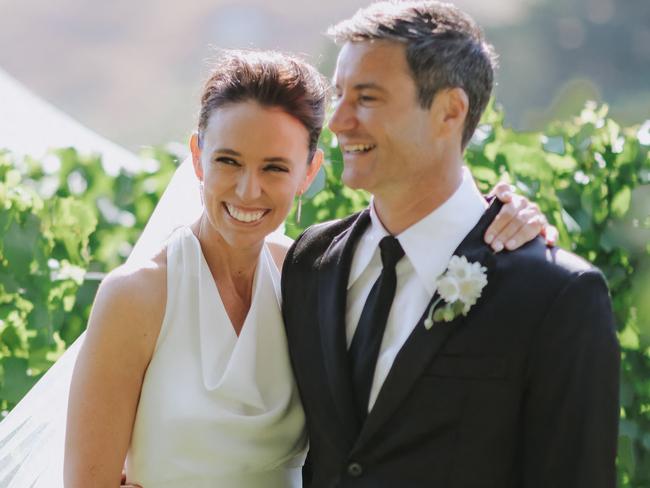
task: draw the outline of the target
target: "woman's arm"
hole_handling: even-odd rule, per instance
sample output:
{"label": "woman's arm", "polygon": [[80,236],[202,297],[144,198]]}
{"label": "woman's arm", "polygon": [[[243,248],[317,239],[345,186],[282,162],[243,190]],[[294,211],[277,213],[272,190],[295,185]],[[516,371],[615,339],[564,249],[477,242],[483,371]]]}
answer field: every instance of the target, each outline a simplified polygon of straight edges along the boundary
{"label": "woman's arm", "polygon": [[99,288],[90,319],[86,337],[75,366],[70,393],[66,437],[64,471],[65,487],[79,487],[116,488],[120,485],[121,474],[130,440],[144,374],[152,355],[163,318],[166,301],[166,267],[160,256],[149,265],[135,270],[117,269],[108,275]]}

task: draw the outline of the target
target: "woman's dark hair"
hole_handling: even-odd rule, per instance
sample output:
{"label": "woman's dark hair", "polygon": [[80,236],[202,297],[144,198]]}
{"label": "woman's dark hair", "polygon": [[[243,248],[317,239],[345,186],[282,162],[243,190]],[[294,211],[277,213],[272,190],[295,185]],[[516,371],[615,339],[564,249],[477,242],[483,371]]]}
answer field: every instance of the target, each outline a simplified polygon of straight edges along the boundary
{"label": "woman's dark hair", "polygon": [[312,66],[296,57],[273,51],[246,51],[224,50],[221,54],[203,90],[198,128],[199,146],[203,145],[203,136],[212,112],[226,105],[241,102],[254,101],[264,107],[277,107],[298,120],[307,129],[309,136],[309,162],[315,152],[324,121],[329,90],[329,85],[325,78]]}

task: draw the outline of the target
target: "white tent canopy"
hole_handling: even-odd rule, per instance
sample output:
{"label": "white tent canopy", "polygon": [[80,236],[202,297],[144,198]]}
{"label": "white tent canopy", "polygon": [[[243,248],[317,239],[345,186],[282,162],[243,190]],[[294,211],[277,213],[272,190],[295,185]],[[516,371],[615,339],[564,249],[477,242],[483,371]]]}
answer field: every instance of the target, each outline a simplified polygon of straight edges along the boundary
{"label": "white tent canopy", "polygon": [[[92,131],[29,91],[0,69],[0,149],[6,148],[17,154],[26,154],[38,157],[45,155],[50,148],[72,147],[83,153],[101,153],[104,168],[110,174],[117,174],[121,167],[134,172],[144,168],[145,163],[132,153]],[[149,258],[176,226],[189,224],[200,214],[201,208],[198,186],[193,172],[190,158],[186,158],[159,202],[145,230],[149,238],[138,242],[134,249],[132,258]],[[184,203],[180,206],[175,195],[184,195]]]}
{"label": "white tent canopy", "polygon": [[40,159],[50,148],[73,147],[83,153],[101,153],[105,171],[115,175],[121,167],[131,171],[136,171],[142,166],[139,158],[132,153],[88,129],[69,116],[32,93],[0,68],[0,149],[7,149],[18,154],[31,155]]}

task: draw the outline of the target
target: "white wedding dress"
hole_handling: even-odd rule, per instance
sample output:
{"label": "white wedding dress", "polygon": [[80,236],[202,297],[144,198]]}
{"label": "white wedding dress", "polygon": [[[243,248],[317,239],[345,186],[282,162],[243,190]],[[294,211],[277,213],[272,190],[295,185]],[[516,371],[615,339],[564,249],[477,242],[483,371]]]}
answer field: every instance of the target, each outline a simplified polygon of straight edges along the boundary
{"label": "white wedding dress", "polygon": [[[304,421],[288,362],[285,335],[279,312],[278,272],[264,247],[258,268],[252,307],[240,337],[236,340],[213,281],[201,286],[199,271],[205,280],[205,264],[195,239],[193,266],[196,273],[174,277],[180,272],[177,266],[169,285],[180,293],[179,282],[184,280],[199,289],[195,298],[202,306],[191,309],[188,295],[170,297],[155,355],[146,376],[133,434],[133,444],[128,455],[128,480],[143,482],[145,488],[161,488],[166,486],[281,487],[293,488],[301,486],[299,473],[305,450]],[[84,339],[85,332],[36,384],[0,424],[0,488],[61,488],[63,484],[63,462],[68,396],[73,368]],[[177,227],[186,226],[195,221],[201,211],[199,188],[188,157],[178,169],[128,259],[130,265],[150,259]],[[185,243],[179,248],[180,241],[170,246],[170,264],[184,258],[191,250],[192,237],[184,230],[170,241],[180,239]],[[267,241],[288,242],[280,230],[267,237]],[[190,323],[189,314],[200,315],[200,320]],[[178,481],[179,477],[192,474],[193,480]],[[180,341],[177,354],[174,341]]]}
{"label": "white wedding dress", "polygon": [[301,470],[306,451],[306,437],[303,412],[289,363],[286,339],[280,309],[279,273],[266,245],[262,249],[256,269],[251,306],[239,336],[234,331],[196,237],[187,226],[174,233],[167,246],[167,305],[158,341],[144,379],[127,461],[127,481],[149,488],[187,487],[196,488],[221,486],[232,488],[284,488],[301,486]]}

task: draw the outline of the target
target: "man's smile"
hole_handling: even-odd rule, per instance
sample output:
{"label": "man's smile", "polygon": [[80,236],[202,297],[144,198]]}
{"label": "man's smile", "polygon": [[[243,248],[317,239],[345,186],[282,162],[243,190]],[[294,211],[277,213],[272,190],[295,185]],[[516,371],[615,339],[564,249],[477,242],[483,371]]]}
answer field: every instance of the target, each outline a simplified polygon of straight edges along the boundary
{"label": "man's smile", "polygon": [[348,155],[351,155],[367,153],[376,148],[376,145],[372,144],[345,144],[341,146],[344,153]]}

